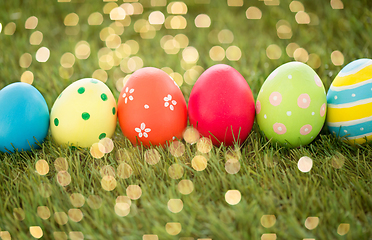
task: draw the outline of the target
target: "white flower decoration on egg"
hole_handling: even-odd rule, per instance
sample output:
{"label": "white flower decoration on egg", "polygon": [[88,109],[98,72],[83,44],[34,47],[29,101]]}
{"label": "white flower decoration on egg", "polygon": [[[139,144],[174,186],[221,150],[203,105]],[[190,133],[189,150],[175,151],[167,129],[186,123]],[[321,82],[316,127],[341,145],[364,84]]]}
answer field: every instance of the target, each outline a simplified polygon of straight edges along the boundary
{"label": "white flower decoration on egg", "polygon": [[141,123],[140,128],[135,128],[135,130],[138,134],[138,137],[141,138],[142,138],[143,135],[146,139],[148,136],[148,134],[146,134],[152,130],[150,128],[146,128],[146,127],[145,123]]}
{"label": "white flower decoration on egg", "polygon": [[172,110],[174,110],[174,106],[178,103],[174,100],[172,100],[172,97],[169,93],[167,97],[164,97],[164,102],[165,100],[164,106],[167,107],[169,106],[170,110],[174,111]]}
{"label": "white flower decoration on egg", "polygon": [[134,91],[134,89],[130,89],[130,91],[128,87],[126,87],[125,92],[122,96],[125,100],[125,105],[128,101],[128,99],[131,101],[134,99],[132,95],[129,94],[132,94]]}

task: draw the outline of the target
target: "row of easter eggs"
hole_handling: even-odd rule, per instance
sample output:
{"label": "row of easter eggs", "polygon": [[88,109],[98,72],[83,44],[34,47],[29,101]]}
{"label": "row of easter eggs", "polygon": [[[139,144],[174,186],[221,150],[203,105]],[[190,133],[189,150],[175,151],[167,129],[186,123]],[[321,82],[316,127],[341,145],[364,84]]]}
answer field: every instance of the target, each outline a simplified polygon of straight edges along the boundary
{"label": "row of easter eggs", "polygon": [[256,113],[258,126],[268,139],[290,147],[304,146],[309,143],[318,135],[324,124],[328,107],[327,124],[331,132],[339,136],[347,136],[350,143],[363,143],[371,137],[372,128],[372,59],[359,59],[345,66],[334,80],[326,97],[324,86],[318,75],[308,65],[298,62],[290,62],[279,67],[270,74],[262,86],[255,103],[250,87],[240,73],[228,65],[220,64],[213,66],[205,71],[196,82],[190,95],[188,107],[180,89],[170,77],[160,69],[149,67],[138,70],[130,77],[120,94],[118,105],[110,89],[103,83],[94,79],[82,79],[71,84],[62,92],[53,105],[50,114],[45,100],[38,90],[29,84],[19,83],[10,84],[0,91],[0,151],[29,150],[44,140],[50,127],[52,136],[57,144],[87,147],[105,137],[113,137],[118,117],[122,133],[135,145],[164,145],[173,139],[180,138],[187,125],[187,118],[200,134],[211,139],[215,145],[223,144],[231,146],[235,142],[243,142],[251,131]]}

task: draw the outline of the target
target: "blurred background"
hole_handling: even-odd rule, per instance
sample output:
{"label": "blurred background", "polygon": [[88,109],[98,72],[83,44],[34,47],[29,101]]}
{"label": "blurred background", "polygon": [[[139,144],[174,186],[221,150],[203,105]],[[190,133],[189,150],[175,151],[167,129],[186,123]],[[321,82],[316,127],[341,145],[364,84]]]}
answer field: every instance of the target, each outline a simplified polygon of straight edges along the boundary
{"label": "blurred background", "polygon": [[0,88],[13,82],[20,81],[31,83],[42,92],[50,108],[61,91],[72,82],[85,77],[93,77],[106,83],[117,97],[125,82],[135,70],[148,66],[160,68],[172,76],[180,87],[187,101],[193,84],[203,71],[214,64],[223,63],[233,66],[244,76],[256,97],[261,84],[271,72],[282,64],[294,60],[307,63],[319,74],[327,90],[333,79],[343,66],[357,58],[371,58],[371,10],[372,2],[367,0],[350,1],[342,0],[218,0],[188,0],[184,1],[150,0],[87,1],[81,0],[17,0],[2,2],[0,12]]}

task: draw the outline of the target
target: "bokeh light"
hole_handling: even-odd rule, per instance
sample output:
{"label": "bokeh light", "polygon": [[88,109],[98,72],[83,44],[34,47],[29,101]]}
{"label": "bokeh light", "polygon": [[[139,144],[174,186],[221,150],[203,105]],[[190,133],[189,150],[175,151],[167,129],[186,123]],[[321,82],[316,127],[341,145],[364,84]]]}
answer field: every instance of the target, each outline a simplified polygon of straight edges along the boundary
{"label": "bokeh light", "polygon": [[331,0],[330,2],[332,9],[342,9],[344,8],[344,4],[343,4],[342,0]]}
{"label": "bokeh light", "polygon": [[187,10],[187,6],[184,2],[178,1],[173,1],[175,2],[170,2],[167,7],[167,12],[170,14],[186,14],[188,9]]}
{"label": "bokeh light", "polygon": [[85,41],[81,41],[77,43],[75,47],[75,56],[79,59],[87,59],[90,55],[90,46],[88,42]]}
{"label": "bokeh light", "polygon": [[191,180],[183,179],[185,180],[181,180],[178,184],[177,187],[179,192],[184,195],[187,195],[193,192],[194,188],[194,185],[192,181]]}
{"label": "bokeh light", "polygon": [[241,194],[239,190],[228,190],[225,194],[225,200],[228,204],[233,205],[234,205],[238,204],[241,200]]}
{"label": "bokeh light", "polygon": [[227,0],[227,2],[228,6],[233,7],[239,7],[243,6],[244,2],[243,0]]}
{"label": "bokeh light", "polygon": [[40,45],[43,39],[43,35],[42,32],[38,31],[33,32],[30,36],[29,41],[31,45]]}
{"label": "bokeh light", "polygon": [[115,168],[109,165],[107,165],[103,166],[100,170],[100,173],[101,177],[108,176],[116,177],[115,176]]}
{"label": "bokeh light", "polygon": [[[64,232],[53,232],[53,236],[55,240],[67,240],[68,238],[67,234]],[[61,0],[57,0],[59,1]]]}
{"label": "bokeh light", "polygon": [[177,213],[181,211],[182,211],[183,207],[183,201],[180,199],[170,199],[167,204],[168,206],[168,210],[172,212],[173,213]]}
{"label": "bokeh light", "polygon": [[112,151],[114,148],[114,144],[111,138],[110,138],[104,137],[106,138],[102,138],[99,142],[104,148],[104,153],[108,153],[112,152]]}
{"label": "bokeh light", "polygon": [[335,169],[339,169],[343,167],[345,162],[346,158],[345,156],[338,152],[336,152],[331,159],[331,163],[332,167],[337,168]]}
{"label": "bokeh light", "polygon": [[84,216],[81,210],[79,209],[69,209],[68,214],[69,218],[74,222],[80,222],[83,218]]}
{"label": "bokeh light", "polygon": [[19,221],[23,221],[25,218],[25,213],[23,209],[21,208],[14,208],[13,211],[13,215],[15,219]]}
{"label": "bokeh light", "polygon": [[338,227],[337,229],[337,233],[342,236],[347,234],[349,232],[350,228],[350,224],[346,223],[341,223]]}
{"label": "bokeh light", "polygon": [[319,56],[320,55],[318,55],[314,53],[313,53],[309,55],[309,60],[308,58],[307,64],[314,69],[318,69],[321,65],[321,60]]}
{"label": "bokeh light", "polygon": [[84,234],[82,232],[76,231],[70,231],[69,234],[69,238],[72,240],[83,240],[84,238]]}
{"label": "bokeh light", "polygon": [[38,23],[38,18],[36,16],[32,16],[28,18],[25,23],[25,29],[35,29],[37,27]]}
{"label": "bokeh light", "polygon": [[231,61],[239,61],[242,55],[241,49],[237,46],[231,46],[226,49],[226,58]]}
{"label": "bokeh light", "polygon": [[204,156],[200,155],[197,155],[192,159],[191,164],[194,170],[195,169],[197,171],[203,171],[207,166],[207,160]]}
{"label": "bokeh light", "polygon": [[146,234],[142,236],[142,240],[158,240],[159,239],[157,235],[147,234]]}
{"label": "bokeh light", "polygon": [[50,52],[48,48],[46,47],[42,47],[38,49],[35,56],[36,61],[40,62],[44,62],[48,61],[48,60],[50,56]]}
{"label": "bokeh light", "polygon": [[169,235],[177,235],[181,232],[182,228],[181,223],[175,222],[168,222],[165,227],[166,231]]}
{"label": "bokeh light", "polygon": [[80,193],[74,193],[70,195],[70,201],[73,206],[77,208],[81,207],[85,204],[85,200],[84,196]]}
{"label": "bokeh light", "polygon": [[185,152],[185,146],[182,142],[178,141],[174,141],[170,144],[169,149],[169,150],[172,155],[172,156],[177,157],[178,157],[182,156]]}
{"label": "bokeh light", "polygon": [[147,163],[151,165],[153,165],[157,164],[160,160],[161,157],[159,153],[156,149],[150,149],[146,150],[144,154],[144,158]]}
{"label": "bokeh light", "polygon": [[117,202],[114,207],[114,210],[117,215],[121,217],[123,217],[127,216],[130,212],[130,205],[128,203],[124,202]]}
{"label": "bokeh light", "polygon": [[310,22],[310,18],[309,14],[303,11],[300,11],[296,13],[295,18],[297,23],[300,24],[309,24]]}
{"label": "bokeh light", "polygon": [[150,24],[159,25],[163,24],[165,22],[165,18],[164,14],[160,11],[154,11],[152,12],[151,12],[148,18],[148,20]]}
{"label": "bokeh light", "polygon": [[103,17],[101,13],[99,12],[94,12],[90,14],[88,18],[88,24],[91,25],[101,25],[103,21]]}
{"label": "bokeh light", "polygon": [[278,6],[280,4],[280,0],[264,0],[264,4],[268,6]]}
{"label": "bokeh light", "polygon": [[120,163],[120,164],[117,169],[117,174],[119,178],[127,179],[128,178],[133,174],[133,172],[132,168],[129,164],[125,163]]}
{"label": "bokeh light", "polygon": [[23,53],[25,54],[22,54],[19,60],[19,63],[20,67],[24,68],[28,68],[30,66],[32,62],[32,58],[31,54],[27,53]]}
{"label": "bokeh light", "polygon": [[62,171],[67,171],[68,169],[68,163],[66,159],[62,157],[57,158],[54,162],[54,166],[57,172]]}
{"label": "bokeh light", "polygon": [[278,59],[280,58],[282,54],[282,50],[281,49],[278,45],[274,44],[272,44],[268,46],[266,50],[266,54],[269,59]]}
{"label": "bokeh light", "polygon": [[263,215],[260,220],[262,226],[266,228],[269,228],[276,224],[276,219],[275,215]]}
{"label": "bokeh light", "polygon": [[90,151],[90,153],[93,158],[97,158],[98,159],[103,157],[104,156],[105,148],[101,143],[95,143],[91,146]]}
{"label": "bokeh light", "polygon": [[79,20],[79,16],[75,13],[71,13],[67,15],[66,16],[64,20],[64,25],[67,26],[76,26],[78,24]]}
{"label": "bokeh light", "polygon": [[313,165],[313,162],[311,158],[304,156],[305,157],[301,157],[298,162],[298,168],[300,171],[305,173],[310,171]]}
{"label": "bokeh light", "polygon": [[291,12],[295,12],[304,11],[305,10],[303,4],[299,1],[292,1],[289,5],[289,7],[291,11]]}
{"label": "bokeh light", "polygon": [[198,28],[209,28],[211,24],[211,20],[209,16],[206,14],[200,14],[195,18],[194,23],[195,21],[195,26]]}
{"label": "bokeh light", "polygon": [[262,18],[262,14],[261,10],[258,7],[252,6],[247,9],[246,14],[247,19],[260,19]]}
{"label": "bokeh light", "polygon": [[203,137],[199,139],[197,143],[197,150],[202,153],[208,153],[212,150],[213,144],[211,139],[209,138]]}
{"label": "bokeh light", "polygon": [[64,187],[70,184],[71,182],[71,176],[68,172],[64,171],[59,171],[57,174],[56,178],[58,183],[60,183],[58,184]]}
{"label": "bokeh light", "polygon": [[196,48],[195,48],[191,46],[187,46],[182,52],[182,56],[183,60],[187,63],[195,63],[197,62],[199,58],[199,54]]}
{"label": "bokeh light", "polygon": [[262,240],[276,240],[277,238],[276,234],[274,233],[264,233],[266,234],[262,234],[261,239]]}
{"label": "bokeh light", "polygon": [[45,160],[41,159],[37,161],[35,166],[36,170],[39,175],[46,175],[49,171],[49,165]]}
{"label": "bokeh light", "polygon": [[10,22],[4,27],[3,31],[5,35],[13,35],[16,30],[16,24],[14,22]]}
{"label": "bokeh light", "polygon": [[56,223],[60,225],[63,225],[67,224],[68,220],[68,217],[66,213],[64,212],[55,212],[54,215],[54,219]]}
{"label": "bokeh light", "polygon": [[126,190],[126,195],[132,200],[136,200],[140,198],[142,194],[142,190],[140,186],[136,185],[129,185]]}
{"label": "bokeh light", "polygon": [[184,168],[179,164],[175,163],[171,165],[168,169],[168,174],[170,178],[175,179],[179,179],[183,176],[184,172]]}
{"label": "bokeh light", "polygon": [[38,206],[37,210],[37,214],[41,219],[45,220],[49,219],[49,218],[51,215],[51,213],[48,207],[46,206]]}
{"label": "bokeh light", "polygon": [[117,185],[117,181],[116,180],[113,176],[107,175],[103,177],[101,181],[101,187],[106,191],[111,191],[115,189]]}
{"label": "bokeh light", "polygon": [[233,33],[229,30],[228,29],[224,29],[220,31],[217,36],[218,37],[218,41],[221,43],[232,43],[234,39],[234,37]]}
{"label": "bokeh light", "polygon": [[210,58],[214,61],[222,61],[225,57],[225,50],[220,46],[214,46],[210,49],[209,54]]}
{"label": "bokeh light", "polygon": [[296,49],[300,48],[300,46],[296,43],[289,43],[286,48],[286,52],[288,56],[292,58]]}
{"label": "bokeh light", "polygon": [[290,25],[288,21],[284,20],[279,20],[276,25],[277,33],[278,37],[281,39],[290,39],[292,36],[292,30]]}
{"label": "bokeh light", "polygon": [[30,233],[34,238],[38,239],[42,237],[43,236],[43,232],[40,226],[30,226],[29,229]]}
{"label": "bokeh light", "polygon": [[60,63],[62,67],[67,68],[71,68],[75,63],[75,57],[72,53],[68,52],[65,53],[61,56]]}
{"label": "bokeh light", "polygon": [[309,57],[308,52],[303,48],[298,48],[293,52],[293,56],[295,60],[301,62],[306,63],[308,61]]}
{"label": "bokeh light", "polygon": [[336,66],[340,66],[344,64],[344,57],[342,53],[340,51],[336,50],[331,53],[331,59],[332,63]]}
{"label": "bokeh light", "polygon": [[305,221],[305,223],[304,224],[307,229],[312,230],[316,228],[318,226],[319,222],[319,218],[317,217],[308,217]]}
{"label": "bokeh light", "polygon": [[234,174],[238,173],[241,167],[241,165],[238,159],[232,158],[231,158],[227,160],[225,164],[225,168],[226,172],[230,174]]}

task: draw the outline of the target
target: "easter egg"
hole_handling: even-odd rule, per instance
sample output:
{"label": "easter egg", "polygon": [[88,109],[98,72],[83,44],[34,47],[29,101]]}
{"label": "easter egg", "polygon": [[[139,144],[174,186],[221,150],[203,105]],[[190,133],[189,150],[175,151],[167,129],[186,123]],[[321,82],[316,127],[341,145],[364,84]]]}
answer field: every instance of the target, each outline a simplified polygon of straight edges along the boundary
{"label": "easter egg", "polygon": [[276,143],[289,147],[295,147],[307,145],[314,140],[321,130],[325,122],[327,103],[325,89],[321,80],[314,70],[306,64],[299,62],[290,62],[280,66],[269,75],[262,86],[257,98],[256,105],[257,122],[261,131],[265,134],[266,137]]}
{"label": "easter egg", "polygon": [[91,78],[85,78],[72,83],[62,92],[56,100],[51,110],[51,114],[50,123],[52,136],[56,143],[60,145],[66,145],[78,147],[89,147],[101,139],[106,137],[111,138],[115,130],[117,121],[116,110],[116,101],[110,89],[101,81]]}
{"label": "easter egg", "polygon": [[191,92],[188,107],[190,124],[198,130],[200,134],[211,139],[214,145],[218,145],[222,144],[228,145],[232,145],[236,142],[243,142],[249,134],[253,125],[255,114],[255,108],[254,99],[250,87],[242,75],[232,67],[224,64],[217,64],[207,69],[197,80]]}
{"label": "easter egg", "polygon": [[9,85],[0,90],[0,151],[5,152],[11,152],[24,150],[27,151],[33,148],[39,148],[38,143],[42,143],[47,135],[49,127],[49,110],[44,98],[38,90],[30,84],[18,82]]}
{"label": "easter egg", "polygon": [[372,59],[360,59],[352,62],[345,66],[338,74],[333,81],[328,92],[327,97],[328,108],[326,121],[328,128],[331,132],[339,137],[343,137],[351,144],[361,144],[366,142],[372,140]]}
{"label": "easter egg", "polygon": [[147,67],[138,70],[132,74],[125,84],[120,94],[118,102],[118,116],[121,129],[124,135],[135,145],[142,145],[146,146],[155,145],[163,145],[175,138],[181,138],[184,130],[187,124],[187,110],[186,103],[181,91],[177,85],[169,75],[163,71],[159,69],[151,67]]}

